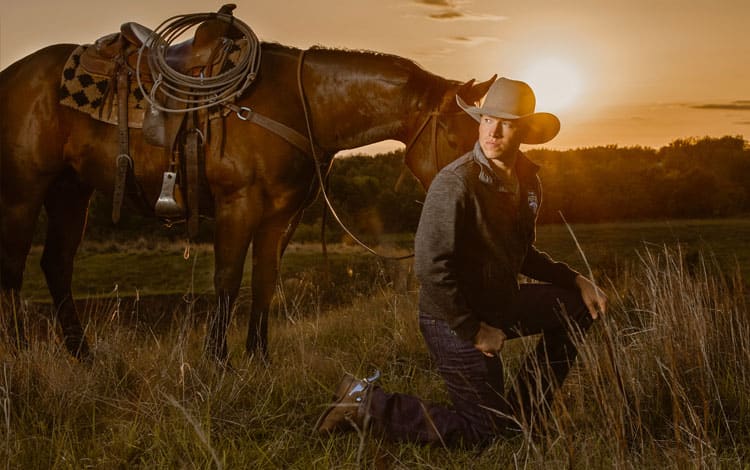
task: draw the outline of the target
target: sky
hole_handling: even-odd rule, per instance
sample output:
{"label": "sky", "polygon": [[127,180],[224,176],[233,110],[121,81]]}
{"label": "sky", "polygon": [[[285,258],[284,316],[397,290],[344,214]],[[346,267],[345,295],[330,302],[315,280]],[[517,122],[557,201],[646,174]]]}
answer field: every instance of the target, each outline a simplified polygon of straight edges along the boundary
{"label": "sky", "polygon": [[[455,80],[486,80],[494,74],[528,82],[537,92],[537,110],[557,113],[562,123],[561,133],[544,147],[562,149],[603,145],[660,147],[680,138],[741,135],[750,140],[750,0],[314,0],[237,0],[234,14],[248,24],[261,40],[305,48],[315,45],[386,52],[409,58],[431,72]],[[101,36],[118,30],[121,23],[132,20],[155,29],[166,18],[179,14],[216,11],[224,2],[185,0],[106,2],[77,0],[4,1],[0,9],[0,64],[2,68],[46,45],[58,43],[90,43]],[[389,150],[396,144],[390,142],[368,148],[373,151]]]}

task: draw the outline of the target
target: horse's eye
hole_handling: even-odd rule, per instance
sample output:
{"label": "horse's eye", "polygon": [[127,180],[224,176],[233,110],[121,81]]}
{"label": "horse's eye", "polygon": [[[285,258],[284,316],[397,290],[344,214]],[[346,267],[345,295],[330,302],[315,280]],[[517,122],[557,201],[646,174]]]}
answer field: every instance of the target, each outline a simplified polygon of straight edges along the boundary
{"label": "horse's eye", "polygon": [[443,121],[438,121],[438,125],[441,129],[445,140],[451,148],[455,149],[458,145],[458,139],[457,135],[449,130],[447,125]]}

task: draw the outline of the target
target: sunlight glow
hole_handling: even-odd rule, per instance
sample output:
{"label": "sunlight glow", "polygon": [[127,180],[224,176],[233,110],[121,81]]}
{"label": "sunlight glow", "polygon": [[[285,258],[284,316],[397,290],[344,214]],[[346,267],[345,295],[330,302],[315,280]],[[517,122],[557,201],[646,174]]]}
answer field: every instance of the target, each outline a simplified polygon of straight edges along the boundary
{"label": "sunlight glow", "polygon": [[527,65],[522,71],[520,78],[528,83],[534,90],[537,102],[536,111],[559,112],[571,107],[582,91],[582,80],[579,72],[574,64],[559,58],[550,57],[535,60]]}

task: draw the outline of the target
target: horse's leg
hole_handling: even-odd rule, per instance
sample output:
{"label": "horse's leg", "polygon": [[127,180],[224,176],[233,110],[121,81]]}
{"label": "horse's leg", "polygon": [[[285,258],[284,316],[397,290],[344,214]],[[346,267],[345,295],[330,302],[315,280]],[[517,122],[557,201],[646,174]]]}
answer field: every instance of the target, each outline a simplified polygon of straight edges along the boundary
{"label": "horse's leg", "polygon": [[216,219],[214,249],[215,263],[214,284],[217,300],[216,310],[209,320],[206,344],[206,351],[209,357],[223,363],[229,358],[226,337],[232,309],[238,293],[242,278],[244,264],[249,246],[259,222],[263,207],[260,196],[250,194],[251,190],[246,188],[247,194],[236,195],[223,201],[217,197],[216,206]]}
{"label": "horse's leg", "polygon": [[44,203],[48,218],[48,224],[45,245],[41,260],[41,264],[56,310],[56,316],[61,327],[64,344],[70,353],[79,360],[89,357],[89,347],[75,307],[71,289],[74,258],[85,229],[89,200],[93,190],[78,180],[76,175],[71,171],[62,174],[50,187],[46,195]]}
{"label": "horse's leg", "polygon": [[[0,71],[0,153],[0,288],[4,297],[11,298],[12,313],[17,312],[18,295],[22,285],[24,269],[37,220],[50,182],[64,169],[63,147],[68,137],[64,128],[68,122],[61,117],[59,107],[59,81],[66,59],[75,46],[68,44],[51,46],[40,50]],[[9,326],[22,336],[22,326],[14,319]]]}
{"label": "horse's leg", "polygon": [[303,215],[300,211],[290,218],[288,214],[280,215],[260,227],[253,241],[252,269],[252,303],[246,345],[247,354],[252,357],[256,352],[261,354],[264,361],[268,361],[268,317],[270,305],[273,297],[278,279],[281,257]]}
{"label": "horse's leg", "polygon": [[23,311],[20,296],[26,260],[30,249],[33,235],[41,205],[41,201],[37,202],[32,199],[27,201],[9,201],[7,196],[0,199],[0,309],[10,337],[14,346],[20,348],[28,345],[23,322]]}

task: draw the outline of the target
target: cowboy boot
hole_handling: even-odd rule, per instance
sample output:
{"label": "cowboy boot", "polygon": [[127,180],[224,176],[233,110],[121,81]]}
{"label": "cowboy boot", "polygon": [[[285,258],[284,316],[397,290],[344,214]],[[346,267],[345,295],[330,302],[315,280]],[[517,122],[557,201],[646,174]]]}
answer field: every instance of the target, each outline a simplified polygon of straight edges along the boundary
{"label": "cowboy boot", "polygon": [[380,378],[380,371],[376,370],[371,377],[360,380],[349,374],[345,376],[339,385],[335,394],[333,403],[327,408],[316,422],[315,431],[322,434],[328,434],[338,431],[352,429],[363,431],[367,428],[369,421],[370,392],[372,384]]}

